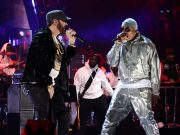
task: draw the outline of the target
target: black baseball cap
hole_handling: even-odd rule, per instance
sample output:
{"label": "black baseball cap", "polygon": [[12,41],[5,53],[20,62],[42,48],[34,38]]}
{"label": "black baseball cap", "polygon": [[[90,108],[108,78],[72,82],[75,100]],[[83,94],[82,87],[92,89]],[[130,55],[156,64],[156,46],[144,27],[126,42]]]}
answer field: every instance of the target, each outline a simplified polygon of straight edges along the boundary
{"label": "black baseball cap", "polygon": [[46,14],[46,21],[48,25],[53,19],[61,20],[65,22],[71,19],[71,18],[66,16],[62,10],[53,10],[49,12]]}

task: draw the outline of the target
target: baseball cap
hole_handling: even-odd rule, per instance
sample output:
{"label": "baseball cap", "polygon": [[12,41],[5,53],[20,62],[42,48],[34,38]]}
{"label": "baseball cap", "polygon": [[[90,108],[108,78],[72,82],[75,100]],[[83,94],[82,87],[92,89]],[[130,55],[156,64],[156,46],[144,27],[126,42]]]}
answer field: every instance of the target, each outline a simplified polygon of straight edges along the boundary
{"label": "baseball cap", "polygon": [[49,12],[46,14],[46,19],[47,25],[49,23],[54,19],[61,20],[65,22],[71,19],[71,18],[66,16],[64,12],[61,10],[53,10]]}
{"label": "baseball cap", "polygon": [[122,22],[122,23],[121,27],[128,28],[132,28],[136,30],[138,29],[138,26],[136,21],[132,18],[128,18],[126,19]]}

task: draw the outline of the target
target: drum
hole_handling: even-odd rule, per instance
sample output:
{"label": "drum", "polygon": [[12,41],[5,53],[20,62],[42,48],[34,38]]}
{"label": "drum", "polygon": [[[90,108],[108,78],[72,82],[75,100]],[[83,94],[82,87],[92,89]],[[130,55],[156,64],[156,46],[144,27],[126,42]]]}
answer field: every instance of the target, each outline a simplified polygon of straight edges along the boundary
{"label": "drum", "polygon": [[4,72],[2,73],[8,76],[12,76],[15,72],[15,68],[4,68],[2,71]]}

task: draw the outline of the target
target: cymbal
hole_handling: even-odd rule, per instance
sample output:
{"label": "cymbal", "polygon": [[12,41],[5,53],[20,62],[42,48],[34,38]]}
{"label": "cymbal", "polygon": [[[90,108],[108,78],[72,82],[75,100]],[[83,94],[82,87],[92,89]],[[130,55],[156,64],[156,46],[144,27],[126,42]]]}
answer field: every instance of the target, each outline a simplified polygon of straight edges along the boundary
{"label": "cymbal", "polygon": [[23,61],[13,61],[12,63],[7,65],[8,64],[0,64],[0,70],[2,70],[6,68],[14,68],[14,67],[23,63],[25,62]]}
{"label": "cymbal", "polygon": [[0,55],[6,55],[11,56],[12,55],[16,55],[16,53],[12,52],[0,52]]}
{"label": "cymbal", "polygon": [[23,63],[25,61],[13,61],[13,64],[11,65],[18,65]]}

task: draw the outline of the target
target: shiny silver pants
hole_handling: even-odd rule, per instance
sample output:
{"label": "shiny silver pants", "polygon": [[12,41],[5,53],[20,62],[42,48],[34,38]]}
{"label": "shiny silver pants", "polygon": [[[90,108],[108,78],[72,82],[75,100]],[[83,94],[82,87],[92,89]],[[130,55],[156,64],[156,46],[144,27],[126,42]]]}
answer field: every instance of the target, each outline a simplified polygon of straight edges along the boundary
{"label": "shiny silver pants", "polygon": [[126,118],[133,108],[140,121],[141,126],[142,126],[145,131],[147,135],[159,135],[159,131],[157,125],[157,124],[154,118],[154,114],[152,110],[151,103],[151,94],[152,96],[151,88],[135,88],[131,89],[127,88],[123,88],[119,89],[116,89],[113,95],[110,105],[106,114],[106,117],[102,128],[101,135],[113,135],[115,132],[116,128],[121,121]]}

